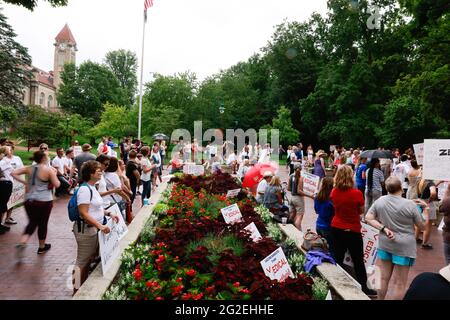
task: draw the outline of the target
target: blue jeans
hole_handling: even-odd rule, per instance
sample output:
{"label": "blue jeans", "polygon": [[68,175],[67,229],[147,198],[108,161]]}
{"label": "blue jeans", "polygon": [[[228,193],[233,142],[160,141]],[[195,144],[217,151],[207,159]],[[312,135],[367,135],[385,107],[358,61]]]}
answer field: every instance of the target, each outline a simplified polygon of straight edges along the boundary
{"label": "blue jeans", "polygon": [[151,180],[147,181],[142,181],[143,187],[143,191],[141,196],[142,204],[142,205],[144,204],[144,200],[145,198],[150,199],[151,193]]}

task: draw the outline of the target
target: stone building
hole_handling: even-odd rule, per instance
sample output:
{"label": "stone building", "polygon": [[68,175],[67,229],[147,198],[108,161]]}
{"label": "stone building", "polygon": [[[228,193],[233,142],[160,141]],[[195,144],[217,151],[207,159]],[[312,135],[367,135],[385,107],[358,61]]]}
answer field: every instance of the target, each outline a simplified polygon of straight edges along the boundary
{"label": "stone building", "polygon": [[73,35],[68,25],[66,24],[56,37],[54,45],[54,70],[47,72],[31,65],[32,78],[28,87],[23,90],[23,103],[26,105],[38,105],[46,109],[53,110],[57,110],[59,105],[56,99],[56,93],[60,86],[61,82],[61,73],[63,70],[66,63],[76,63],[76,57],[77,45]]}

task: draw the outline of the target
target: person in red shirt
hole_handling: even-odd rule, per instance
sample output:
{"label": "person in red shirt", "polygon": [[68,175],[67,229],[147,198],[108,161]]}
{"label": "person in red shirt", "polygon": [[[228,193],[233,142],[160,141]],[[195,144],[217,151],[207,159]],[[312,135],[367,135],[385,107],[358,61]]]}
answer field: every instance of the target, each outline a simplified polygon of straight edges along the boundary
{"label": "person in red shirt", "polygon": [[377,296],[376,291],[372,290],[367,287],[367,275],[364,263],[363,250],[363,241],[361,233],[361,227],[360,218],[364,213],[365,209],[364,204],[364,200],[362,192],[354,187],[353,172],[350,166],[343,165],[338,168],[334,181],[334,187],[331,193],[330,198],[334,206],[335,214],[331,223],[331,231],[333,240],[335,259],[339,265],[343,266],[344,256],[348,249],[353,262],[357,280],[361,285],[363,292],[369,296]]}

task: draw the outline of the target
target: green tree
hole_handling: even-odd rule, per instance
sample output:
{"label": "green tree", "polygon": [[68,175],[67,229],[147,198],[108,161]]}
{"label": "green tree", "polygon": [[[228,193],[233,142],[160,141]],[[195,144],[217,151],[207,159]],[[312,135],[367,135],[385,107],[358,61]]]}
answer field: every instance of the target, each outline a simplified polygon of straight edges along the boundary
{"label": "green tree", "polygon": [[9,126],[11,126],[18,117],[18,112],[13,107],[5,106],[0,105],[0,128],[1,128],[6,132]]}
{"label": "green tree", "polygon": [[27,49],[14,40],[16,35],[11,27],[7,22],[7,18],[3,14],[0,7],[0,105],[13,107],[17,109],[22,105],[22,90],[27,84],[28,80],[31,76],[29,71],[31,63],[31,58],[28,53]]}
{"label": "green tree", "polygon": [[[2,0],[6,3],[10,3],[10,4],[22,6],[32,11],[37,5],[37,1],[35,0]],[[68,4],[68,0],[45,0],[48,2],[54,7],[62,6],[66,6]]]}
{"label": "green tree", "polygon": [[94,137],[109,136],[120,138],[126,136],[131,136],[136,135],[137,131],[137,119],[134,119],[133,115],[127,107],[106,103],[104,106],[104,111],[101,116],[101,120],[88,134]]}
{"label": "green tree", "polygon": [[272,125],[267,125],[263,128],[270,129],[278,129],[280,136],[280,144],[285,146],[295,144],[299,141],[299,131],[294,128],[291,118],[291,112],[286,106],[281,106],[278,110],[278,115],[273,121]]}
{"label": "green tree", "polygon": [[61,76],[63,83],[58,91],[57,98],[63,109],[98,121],[100,119],[103,109],[103,105],[108,102],[113,104],[122,105],[128,104],[128,96],[120,86],[119,82],[111,71],[105,66],[89,61],[81,64],[78,68],[73,64],[66,64]]}
{"label": "green tree", "polygon": [[112,72],[116,77],[119,82],[121,87],[127,94],[130,106],[134,103],[136,94],[138,81],[136,72],[138,67],[137,57],[135,53],[122,49],[114,51],[111,51],[106,54],[105,63],[106,65]]}

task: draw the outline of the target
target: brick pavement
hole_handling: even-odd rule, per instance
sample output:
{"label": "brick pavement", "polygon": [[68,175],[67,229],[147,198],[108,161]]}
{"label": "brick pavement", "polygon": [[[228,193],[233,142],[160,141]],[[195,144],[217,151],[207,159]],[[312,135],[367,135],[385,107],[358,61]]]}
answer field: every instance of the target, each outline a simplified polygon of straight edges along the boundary
{"label": "brick pavement", "polygon": [[[0,236],[0,299],[27,299],[38,300],[71,299],[72,291],[70,285],[72,268],[76,257],[76,243],[71,230],[72,225],[68,219],[66,206],[69,197],[55,200],[49,223],[49,228],[47,242],[52,244],[52,249],[45,254],[41,255],[36,254],[38,246],[37,236],[35,233],[31,238],[25,252],[26,256],[22,264],[16,264],[14,245],[19,241],[20,236],[26,225],[28,220],[23,208],[16,209],[12,216],[18,221],[18,225],[13,225],[10,232]],[[408,281],[410,282],[420,272],[429,271],[436,272],[444,265],[442,237],[437,227],[433,227],[431,241],[435,248],[428,251],[418,249],[417,264],[412,268]],[[313,210],[313,200],[306,199],[306,212],[303,224],[303,229],[315,229],[316,216]],[[287,172],[283,167],[280,173],[283,181],[287,181]],[[138,212],[140,197],[135,200],[134,213]]]}

